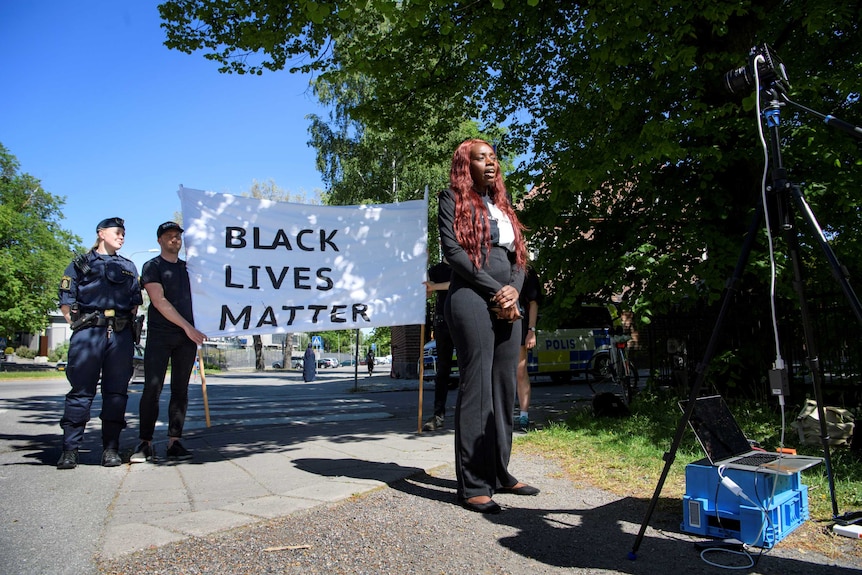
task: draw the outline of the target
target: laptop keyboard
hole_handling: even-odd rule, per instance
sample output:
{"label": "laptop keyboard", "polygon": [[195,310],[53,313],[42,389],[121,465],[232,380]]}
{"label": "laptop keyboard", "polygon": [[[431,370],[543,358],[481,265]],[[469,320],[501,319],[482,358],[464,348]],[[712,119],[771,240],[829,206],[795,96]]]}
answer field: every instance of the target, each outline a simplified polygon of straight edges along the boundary
{"label": "laptop keyboard", "polygon": [[736,465],[739,464],[743,465],[760,466],[775,461],[779,456],[778,454],[766,453],[762,454],[758,453],[748,455],[739,459],[734,460],[732,463]]}

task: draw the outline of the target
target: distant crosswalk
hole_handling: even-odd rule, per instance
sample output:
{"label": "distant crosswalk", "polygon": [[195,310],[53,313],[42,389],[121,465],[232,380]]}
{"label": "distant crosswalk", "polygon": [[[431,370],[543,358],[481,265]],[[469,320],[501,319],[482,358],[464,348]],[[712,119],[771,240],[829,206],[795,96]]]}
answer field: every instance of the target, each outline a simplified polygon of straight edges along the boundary
{"label": "distant crosswalk", "polygon": [[[386,419],[392,417],[383,404],[366,398],[320,392],[299,391],[289,386],[230,386],[220,385],[207,387],[207,394],[210,422],[212,426],[224,425],[257,426],[292,424],[301,425],[328,422]],[[200,386],[191,386],[185,430],[206,428],[206,418],[204,400]],[[167,386],[162,396],[163,404],[169,393]],[[160,424],[165,426],[164,417],[160,417]],[[166,411],[166,405],[161,410]]]}

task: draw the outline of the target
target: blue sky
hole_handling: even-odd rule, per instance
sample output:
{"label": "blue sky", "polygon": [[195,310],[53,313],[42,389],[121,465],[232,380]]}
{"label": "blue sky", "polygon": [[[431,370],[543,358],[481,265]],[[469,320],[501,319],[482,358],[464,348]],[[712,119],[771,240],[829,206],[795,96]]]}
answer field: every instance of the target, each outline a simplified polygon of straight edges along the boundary
{"label": "blue sky", "polygon": [[20,170],[40,179],[44,190],[67,199],[62,226],[77,234],[88,247],[94,241],[96,223],[106,217],[118,216],[126,219],[126,244],[121,252],[139,267],[154,254],[134,253],[156,248],[155,232],[159,223],[171,219],[181,206],[176,192],[180,186],[240,195],[256,181],[272,181],[292,193],[314,197],[322,187],[313,149],[308,146],[308,113],[325,114],[308,88],[309,78],[282,72],[257,77],[219,74],[217,66],[198,53],[190,55],[166,49],[155,0],[100,0],[73,2],[54,0],[4,0],[0,2],[0,51],[5,55],[2,71],[3,87],[0,91],[0,142],[20,161]]}

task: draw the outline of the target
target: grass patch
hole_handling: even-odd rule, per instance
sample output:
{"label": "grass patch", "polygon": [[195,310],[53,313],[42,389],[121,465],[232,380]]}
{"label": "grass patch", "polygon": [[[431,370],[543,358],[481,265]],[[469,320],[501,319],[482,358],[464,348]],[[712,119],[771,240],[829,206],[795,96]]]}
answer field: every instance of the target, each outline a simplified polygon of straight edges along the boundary
{"label": "grass patch", "polygon": [[66,373],[52,369],[50,370],[31,370],[9,371],[0,371],[0,381],[7,380],[36,379],[45,379],[64,378]]}
{"label": "grass patch", "polygon": [[[664,454],[669,451],[682,415],[675,397],[644,392],[631,405],[632,416],[625,418],[596,418],[590,407],[574,411],[561,423],[551,423],[541,430],[529,433],[516,440],[516,450],[541,455],[555,460],[576,485],[582,483],[601,488],[620,496],[651,499],[665,465]],[[798,545],[831,556],[836,554],[834,537],[823,530],[831,525],[832,509],[825,464],[802,472],[802,480],[809,488],[809,508],[811,519],[790,536],[802,532],[803,536],[794,538]],[[862,509],[862,462],[844,447],[830,450],[837,503],[840,514]],[[774,407],[748,403],[736,403],[731,409],[747,436],[771,451],[780,446],[781,418]],[[662,500],[669,502],[682,518],[682,498],[685,492],[685,466],[705,456],[691,429],[687,428],[661,492]],[[788,428],[794,414],[786,414],[785,447],[796,448],[799,454],[823,456],[820,447],[798,446],[798,436]],[[855,556],[862,557],[857,545],[851,548]]]}

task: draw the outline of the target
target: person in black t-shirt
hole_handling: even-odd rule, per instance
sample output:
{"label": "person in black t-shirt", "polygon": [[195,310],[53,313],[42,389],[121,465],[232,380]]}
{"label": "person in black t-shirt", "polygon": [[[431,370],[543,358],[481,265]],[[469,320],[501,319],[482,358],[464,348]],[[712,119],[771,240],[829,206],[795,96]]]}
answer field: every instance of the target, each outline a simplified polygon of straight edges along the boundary
{"label": "person in black t-shirt", "polygon": [[152,443],[155,426],[159,413],[159,401],[169,361],[171,365],[171,394],[168,411],[168,437],[167,458],[171,460],[189,460],[193,454],[180,444],[188,403],[188,387],[198,348],[207,337],[194,327],[190,283],[185,261],[179,258],[183,229],[173,221],[161,224],[156,231],[161,254],[143,265],[141,282],[151,301],[148,311],[148,328],[144,359],[145,382],[140,402],[140,443],[129,460],[133,463],[158,460]]}

